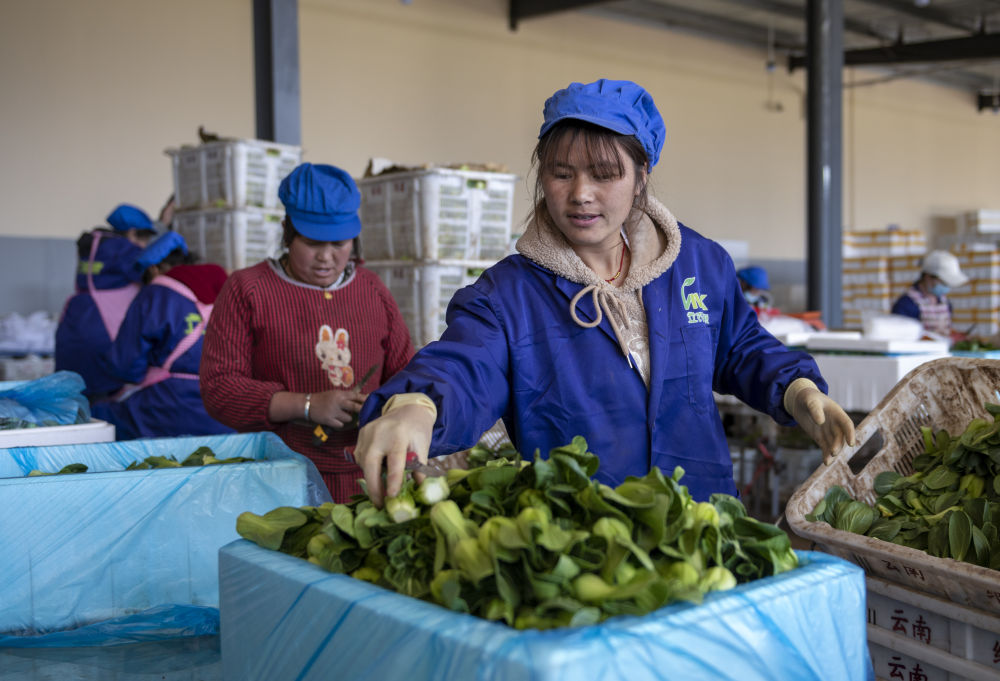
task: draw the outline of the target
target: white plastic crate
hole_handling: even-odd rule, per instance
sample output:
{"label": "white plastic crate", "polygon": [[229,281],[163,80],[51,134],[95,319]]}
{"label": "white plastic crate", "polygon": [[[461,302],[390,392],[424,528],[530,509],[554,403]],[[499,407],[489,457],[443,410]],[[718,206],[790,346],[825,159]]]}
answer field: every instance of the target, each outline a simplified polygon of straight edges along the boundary
{"label": "white plastic crate", "polygon": [[268,258],[277,256],[283,250],[281,221],[284,213],[272,211],[239,209],[235,210],[213,210],[180,212],[175,214],[174,229],[185,239],[189,248],[199,255],[202,262],[219,264],[229,272],[249,266]]}
{"label": "white plastic crate", "polygon": [[430,169],[387,174],[357,181],[362,197],[360,212],[362,223],[361,239],[365,257],[370,260],[409,260],[431,262],[446,260],[471,260],[498,261],[507,255],[510,249],[514,189],[517,176],[512,174],[444,169]]}
{"label": "white plastic crate", "polygon": [[403,318],[409,329],[415,347],[420,347],[439,338],[446,327],[445,317],[448,303],[456,291],[475,282],[488,263],[475,262],[441,265],[423,265],[394,262],[368,262],[364,266],[376,273],[389,289],[400,309]]}
{"label": "white plastic crate", "polygon": [[302,147],[259,140],[243,139],[205,143],[199,146],[165,150],[173,162],[175,207],[178,211],[216,207],[240,208],[249,207],[276,209],[280,207],[277,193],[279,184],[301,161]]}
{"label": "white plastic crate", "polygon": [[899,585],[869,577],[867,583],[868,639],[876,676],[883,679],[920,679],[924,681],[980,681],[1000,679],[1000,617],[923,594]]}

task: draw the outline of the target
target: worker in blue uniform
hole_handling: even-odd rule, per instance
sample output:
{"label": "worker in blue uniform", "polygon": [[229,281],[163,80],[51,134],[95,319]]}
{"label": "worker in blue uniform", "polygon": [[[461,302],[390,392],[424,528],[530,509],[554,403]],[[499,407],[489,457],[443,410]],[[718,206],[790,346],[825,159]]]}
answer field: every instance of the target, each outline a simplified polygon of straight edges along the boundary
{"label": "worker in blue uniform", "polygon": [[537,170],[535,211],[517,245],[518,252],[485,271],[475,283],[455,293],[447,310],[447,330],[365,401],[355,456],[364,471],[368,492],[376,504],[399,490],[408,451],[421,460],[469,448],[500,417],[517,447],[526,456],[566,444],[581,434],[601,463],[595,479],[615,486],[631,475],[644,476],[654,465],[669,475],[680,465],[692,497],[703,501],[716,492],[736,494],[730,454],[712,392],[732,394],[783,424],[797,423],[819,443],[827,457],[855,438],[849,416],[825,394],[826,384],[810,355],[788,349],[763,328],[742,292],[731,260],[722,247],[683,225],[647,191],[649,174],[659,157],[666,129],[650,95],[633,82],[602,80],[587,84],[574,83],[549,98],[533,159]]}
{"label": "worker in blue uniform", "polygon": [[138,274],[130,269],[135,257],[156,234],[153,222],[140,208],[127,204],[120,204],[107,217],[107,225],[83,233],[77,242],[79,263],[77,270],[75,292],[67,301],[57,327],[55,343],[55,369],[74,371],[83,377],[85,384],[84,394],[93,401],[99,401],[121,388],[122,383],[102,370],[97,360],[105,354],[116,336],[129,304],[139,291]]}
{"label": "worker in blue uniform", "polygon": [[114,423],[118,440],[148,437],[219,434],[235,432],[208,416],[201,399],[199,385],[199,372],[204,333],[216,298],[226,278],[225,270],[215,264],[195,264],[184,240],[177,232],[167,231],[150,244],[135,258],[133,267],[146,284],[130,305],[120,329],[103,362],[108,372],[126,384],[111,400],[93,406],[94,417]]}

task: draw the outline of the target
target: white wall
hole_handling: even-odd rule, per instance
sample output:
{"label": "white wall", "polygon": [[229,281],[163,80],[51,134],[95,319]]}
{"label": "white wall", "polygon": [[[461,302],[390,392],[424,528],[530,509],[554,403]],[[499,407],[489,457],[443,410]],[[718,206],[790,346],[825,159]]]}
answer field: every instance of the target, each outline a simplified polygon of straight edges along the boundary
{"label": "white wall", "polygon": [[[802,73],[775,72],[772,85],[783,112],[769,112],[764,42],[755,50],[575,12],[524,21],[516,32],[508,31],[506,0],[299,0],[301,55],[303,144],[307,161],[335,163],[360,176],[370,156],[388,157],[404,163],[475,161],[501,162],[525,177],[546,96],[569,83],[603,77],[635,79],[652,93],[667,123],[666,146],[653,176],[653,190],[684,222],[714,238],[748,240],[751,258],[803,259],[805,248],[805,128]],[[6,210],[0,234],[71,237],[99,222],[118,201],[132,201],[155,213],[170,190],[170,163],[163,149],[195,141],[198,124],[225,135],[249,137],[253,135],[252,0],[35,0],[0,5],[0,114],[4,123],[0,138],[0,199]],[[927,230],[937,215],[1000,205],[1000,117],[977,113],[970,94],[922,82],[906,81],[850,89],[845,92],[844,220],[846,228],[880,228],[889,223]],[[527,190],[522,183],[517,216],[528,211]],[[857,81],[873,76],[859,69]]]}

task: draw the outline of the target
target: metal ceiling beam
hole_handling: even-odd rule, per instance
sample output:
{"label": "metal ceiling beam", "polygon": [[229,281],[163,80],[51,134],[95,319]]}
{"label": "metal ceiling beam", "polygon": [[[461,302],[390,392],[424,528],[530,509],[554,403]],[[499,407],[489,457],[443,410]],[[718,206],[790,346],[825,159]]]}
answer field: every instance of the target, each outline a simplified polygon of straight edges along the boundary
{"label": "metal ceiling beam", "polygon": [[[802,21],[804,20],[805,14],[802,3],[782,2],[775,0],[723,0],[739,8],[757,9],[781,16]],[[868,23],[851,19],[845,17],[844,24],[844,30],[853,33],[881,40],[886,40],[892,37],[878,31]]]}
{"label": "metal ceiling beam", "polygon": [[990,93],[978,93],[978,111],[982,111],[988,109],[992,110],[994,114],[1000,113],[1000,92],[994,92]]}
{"label": "metal ceiling beam", "polygon": [[980,30],[980,26],[976,24],[971,25],[956,18],[956,14],[940,7],[935,7],[933,3],[923,7],[916,6],[912,0],[856,0],[865,4],[893,11],[899,14],[914,18],[924,22],[928,21],[967,32],[974,32]]}
{"label": "metal ceiling beam", "polygon": [[[878,65],[925,62],[940,62],[1000,58],[1000,34],[981,34],[966,37],[915,43],[899,43],[876,48],[850,50],[844,53],[844,64],[849,66],[862,65]],[[788,61],[789,71],[806,65],[806,58],[799,56],[791,56]]]}
{"label": "metal ceiling beam", "polygon": [[[588,13],[616,19],[626,19],[635,21],[645,26],[652,24],[667,28],[687,30],[743,44],[762,45],[766,43],[767,35],[767,28],[757,24],[725,18],[718,15],[689,9],[684,7],[648,0],[623,0],[605,8],[598,8],[588,11]],[[786,31],[776,30],[774,34],[775,47],[783,51],[801,49],[801,35]]]}
{"label": "metal ceiling beam", "polygon": [[547,15],[563,11],[578,9],[591,5],[604,3],[608,0],[509,0],[509,27],[512,31],[517,29],[518,22],[523,19]]}

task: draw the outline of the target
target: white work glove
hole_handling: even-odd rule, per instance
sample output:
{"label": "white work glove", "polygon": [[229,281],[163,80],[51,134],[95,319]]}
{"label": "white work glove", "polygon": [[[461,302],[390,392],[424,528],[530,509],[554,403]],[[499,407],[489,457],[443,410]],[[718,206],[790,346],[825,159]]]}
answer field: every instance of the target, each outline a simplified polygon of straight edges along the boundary
{"label": "white work glove", "polygon": [[851,446],[855,445],[855,432],[853,422],[844,410],[833,400],[826,395],[809,379],[799,378],[791,383],[785,393],[783,400],[785,408],[793,417],[801,428],[821,447],[825,464],[829,464],[834,457],[845,444]]}
{"label": "white work glove", "polygon": [[[420,393],[407,393],[393,396],[383,407],[382,416],[370,422],[360,430],[354,456],[363,471],[368,494],[374,504],[381,509],[385,496],[396,496],[399,492],[404,478],[407,452],[415,452],[420,463],[427,463],[432,432],[437,413],[433,400]],[[385,490],[382,483],[383,462],[386,470]]]}

